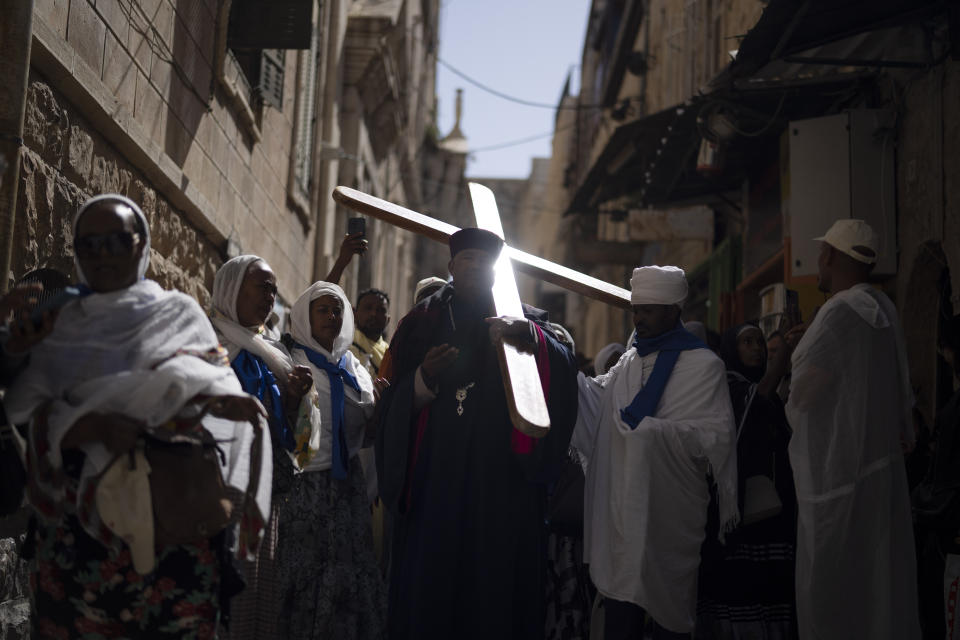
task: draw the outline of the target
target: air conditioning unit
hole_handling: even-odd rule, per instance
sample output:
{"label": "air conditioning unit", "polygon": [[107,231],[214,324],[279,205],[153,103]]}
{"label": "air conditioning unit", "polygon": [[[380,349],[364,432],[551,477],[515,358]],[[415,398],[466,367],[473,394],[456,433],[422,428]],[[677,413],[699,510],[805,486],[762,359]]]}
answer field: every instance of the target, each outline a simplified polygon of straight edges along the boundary
{"label": "air conditioning unit", "polygon": [[891,112],[884,110],[854,110],[839,114],[791,122],[789,130],[789,162],[788,209],[791,244],[791,271],[794,276],[817,275],[817,262],[820,246],[813,238],[822,236],[835,220],[843,218],[864,219],[872,226],[878,237],[879,258],[874,275],[892,275],[896,273],[897,257],[894,147]]}

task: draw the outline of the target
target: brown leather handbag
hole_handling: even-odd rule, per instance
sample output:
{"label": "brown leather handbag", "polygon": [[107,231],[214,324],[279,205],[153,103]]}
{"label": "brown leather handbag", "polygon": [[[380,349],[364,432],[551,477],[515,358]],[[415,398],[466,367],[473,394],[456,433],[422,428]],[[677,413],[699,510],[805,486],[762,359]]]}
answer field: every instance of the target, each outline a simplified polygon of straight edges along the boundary
{"label": "brown leather handbag", "polygon": [[154,518],[155,546],[192,543],[214,536],[229,525],[233,507],[221,474],[219,456],[222,455],[209,432],[203,431],[201,436],[174,435],[170,437],[147,434],[144,453],[151,468],[149,479]]}

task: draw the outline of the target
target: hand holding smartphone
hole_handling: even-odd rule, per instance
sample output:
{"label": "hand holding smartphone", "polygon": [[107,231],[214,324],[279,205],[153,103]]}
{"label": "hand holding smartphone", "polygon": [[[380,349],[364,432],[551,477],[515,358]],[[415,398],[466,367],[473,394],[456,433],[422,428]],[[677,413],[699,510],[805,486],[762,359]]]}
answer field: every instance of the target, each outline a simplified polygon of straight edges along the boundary
{"label": "hand holding smartphone", "polygon": [[348,219],[347,230],[347,235],[353,235],[359,233],[365,235],[365,218],[361,217],[352,217]]}

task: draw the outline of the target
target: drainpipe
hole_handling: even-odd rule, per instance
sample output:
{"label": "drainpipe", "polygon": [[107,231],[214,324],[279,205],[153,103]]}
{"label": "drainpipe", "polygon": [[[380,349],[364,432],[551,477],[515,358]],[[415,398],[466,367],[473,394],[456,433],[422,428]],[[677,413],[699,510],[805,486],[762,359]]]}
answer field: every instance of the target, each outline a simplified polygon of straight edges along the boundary
{"label": "drainpipe", "polygon": [[337,223],[336,217],[337,205],[332,199],[332,191],[337,184],[339,172],[339,153],[321,153],[324,148],[338,149],[341,145],[339,119],[341,78],[340,72],[348,17],[344,0],[332,0],[321,4],[326,7],[326,31],[321,33],[321,38],[326,38],[327,45],[324,59],[325,65],[320,80],[322,101],[320,127],[320,143],[314,157],[320,161],[317,200],[317,223],[315,228],[313,270],[313,281],[324,279],[333,262],[340,241],[336,233]]}
{"label": "drainpipe", "polygon": [[0,0],[0,14],[3,18],[0,22],[0,82],[8,91],[0,92],[0,156],[6,160],[6,167],[0,175],[0,269],[3,275],[0,291],[6,293],[10,281],[20,164],[20,149],[22,143],[32,39],[33,0]]}

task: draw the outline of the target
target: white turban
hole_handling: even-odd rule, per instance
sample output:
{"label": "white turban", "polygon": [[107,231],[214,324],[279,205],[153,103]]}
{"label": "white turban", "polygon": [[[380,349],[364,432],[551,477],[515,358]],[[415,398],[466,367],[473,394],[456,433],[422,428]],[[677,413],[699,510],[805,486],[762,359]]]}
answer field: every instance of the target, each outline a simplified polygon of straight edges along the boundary
{"label": "white turban", "polygon": [[594,368],[597,376],[604,375],[608,370],[606,366],[607,361],[615,354],[620,357],[626,350],[624,345],[617,343],[611,343],[602,348],[597,354],[594,360]]}
{"label": "white turban", "polygon": [[631,303],[635,305],[655,304],[660,305],[677,305],[682,308],[688,293],[688,287],[684,271],[676,266],[647,266],[634,269],[631,281]]}

